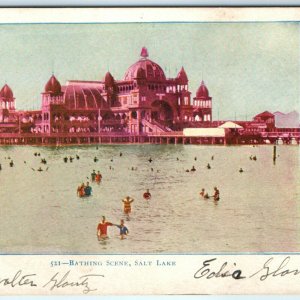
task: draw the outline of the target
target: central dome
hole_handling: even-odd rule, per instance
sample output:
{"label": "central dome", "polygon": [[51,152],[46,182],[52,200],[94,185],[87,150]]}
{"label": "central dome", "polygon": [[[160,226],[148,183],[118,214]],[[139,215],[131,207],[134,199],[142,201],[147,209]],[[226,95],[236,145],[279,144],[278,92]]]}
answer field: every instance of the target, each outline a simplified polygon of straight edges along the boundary
{"label": "central dome", "polygon": [[166,77],[162,68],[156,63],[147,58],[148,56],[148,52],[147,50],[144,46],[141,51],[141,59],[129,67],[125,74],[124,79],[126,81],[130,81],[139,77],[141,70],[139,69],[143,69],[145,73],[146,80],[162,81],[166,80]]}

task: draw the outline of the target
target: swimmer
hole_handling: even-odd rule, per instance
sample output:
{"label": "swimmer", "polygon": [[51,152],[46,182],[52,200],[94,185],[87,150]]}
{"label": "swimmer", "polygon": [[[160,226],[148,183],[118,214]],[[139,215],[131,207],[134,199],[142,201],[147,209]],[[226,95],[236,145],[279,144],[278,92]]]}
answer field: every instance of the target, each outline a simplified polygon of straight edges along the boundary
{"label": "swimmer", "polygon": [[200,194],[200,196],[204,198],[205,193],[205,189],[203,188],[202,187]]}
{"label": "swimmer", "polygon": [[67,157],[63,157],[65,158],[63,159],[66,164],[68,162],[68,158]]}
{"label": "swimmer", "polygon": [[94,169],[93,172],[91,174],[91,180],[94,181],[95,181],[96,175],[97,175]]}
{"label": "swimmer", "polygon": [[209,197],[208,193],[205,193],[205,189],[203,187],[200,193],[200,196],[204,199],[209,199]]}
{"label": "swimmer", "polygon": [[107,231],[107,227],[109,226],[113,226],[114,224],[111,223],[106,221],[106,220],[105,216],[102,216],[102,219],[100,223],[98,224],[97,229],[97,236],[99,241],[104,239],[108,239]]}
{"label": "swimmer", "polygon": [[122,153],[121,151],[119,155],[121,158],[123,154]]}
{"label": "swimmer", "polygon": [[125,226],[123,218],[120,222],[120,225],[116,225],[120,230],[120,239],[122,240],[124,239],[127,234],[128,236],[129,231],[127,227]]}
{"label": "swimmer", "polygon": [[151,194],[148,188],[144,194],[143,193],[143,198],[146,200],[150,200],[151,198]]}
{"label": "swimmer", "polygon": [[85,193],[85,186],[83,182],[79,187],[78,185],[77,192],[77,196],[81,198],[82,197],[84,197]]}
{"label": "swimmer", "polygon": [[197,157],[194,157],[194,160],[197,161]]}
{"label": "swimmer", "polygon": [[220,193],[217,187],[214,187],[214,193],[213,197],[214,201],[219,201],[220,199]]}
{"label": "swimmer", "polygon": [[97,173],[95,177],[95,181],[98,183],[100,183],[102,179],[102,176],[100,172],[98,170]]}
{"label": "swimmer", "polygon": [[76,154],[76,159],[79,160],[81,158],[77,155]]}
{"label": "swimmer", "polygon": [[70,159],[70,163],[71,161],[72,163],[74,158],[70,156],[69,161]]}
{"label": "swimmer", "polygon": [[133,199],[129,196],[127,196],[127,197],[122,200],[122,201],[124,204],[123,210],[124,208],[124,213],[128,215],[130,212],[131,214],[131,203],[135,200]]}
{"label": "swimmer", "polygon": [[87,182],[85,187],[84,190],[84,195],[88,197],[91,196],[92,192],[92,188],[89,184],[89,182]]}

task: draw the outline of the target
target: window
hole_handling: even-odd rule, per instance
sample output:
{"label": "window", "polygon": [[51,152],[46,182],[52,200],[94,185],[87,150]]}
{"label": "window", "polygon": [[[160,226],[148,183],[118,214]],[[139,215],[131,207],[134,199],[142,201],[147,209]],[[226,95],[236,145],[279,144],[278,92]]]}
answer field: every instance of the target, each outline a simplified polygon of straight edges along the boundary
{"label": "window", "polygon": [[188,105],[188,97],[185,96],[184,99],[185,105]]}

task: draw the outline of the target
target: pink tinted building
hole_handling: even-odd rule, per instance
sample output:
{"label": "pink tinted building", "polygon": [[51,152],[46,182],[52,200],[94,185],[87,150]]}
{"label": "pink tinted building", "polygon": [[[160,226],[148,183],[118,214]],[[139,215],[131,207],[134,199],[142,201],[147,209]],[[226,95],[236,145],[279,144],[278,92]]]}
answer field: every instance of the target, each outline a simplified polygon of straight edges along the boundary
{"label": "pink tinted building", "polygon": [[[11,89],[6,85],[2,88],[0,101],[1,107],[0,115],[1,119],[0,132],[19,132],[44,133],[48,134],[57,133],[108,132],[126,132],[130,134],[140,134],[152,132],[168,132],[175,128],[180,128],[182,123],[195,121],[204,122],[210,122],[212,117],[212,100],[203,80],[195,96],[191,101],[191,94],[189,90],[187,74],[182,66],[176,78],[167,78],[162,68],[156,63],[148,58],[148,50],[143,46],[140,55],[140,59],[128,68],[122,80],[116,80],[111,73],[107,72],[102,81],[69,80],[63,87],[53,74],[47,83],[41,95],[42,101],[40,110],[32,111],[16,111],[14,104],[15,100]],[[10,126],[3,126],[3,122],[9,124]]]}
{"label": "pink tinted building", "polygon": [[[149,58],[148,50],[143,46],[138,60],[128,68],[122,80],[115,79],[111,73],[107,72],[102,81],[70,80],[63,86],[53,74],[50,78],[41,94],[41,108],[37,110],[15,110],[15,97],[11,89],[6,83],[0,91],[0,143],[77,143],[102,142],[102,136],[110,136],[109,142],[113,142],[113,137],[120,137],[115,141],[132,142],[131,136],[140,137],[133,142],[157,142],[156,137],[151,139],[154,135],[164,137],[167,141],[177,143],[180,139],[183,144],[186,140],[182,133],[183,128],[196,127],[217,127],[225,121],[212,121],[212,98],[203,80],[193,97],[189,90],[188,77],[183,67],[180,70],[175,78],[167,78],[162,68]],[[243,131],[239,131],[237,140],[244,142],[261,140],[262,133],[278,131],[275,125],[274,114],[266,111],[254,117],[253,122],[238,121],[243,127]],[[299,132],[299,126],[292,132]],[[163,138],[158,137],[161,143]],[[200,142],[206,142],[205,138]],[[278,138],[276,133],[274,139]],[[127,139],[123,140],[126,134]]]}

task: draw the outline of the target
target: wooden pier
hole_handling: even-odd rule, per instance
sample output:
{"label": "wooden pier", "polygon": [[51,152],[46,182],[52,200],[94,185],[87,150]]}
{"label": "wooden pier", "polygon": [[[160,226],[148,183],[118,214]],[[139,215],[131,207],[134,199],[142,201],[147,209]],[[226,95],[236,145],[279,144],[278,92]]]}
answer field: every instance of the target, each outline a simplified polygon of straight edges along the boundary
{"label": "wooden pier", "polygon": [[94,144],[140,144],[144,143],[153,144],[186,144],[209,145],[259,144],[275,144],[279,141],[283,144],[300,144],[300,132],[294,132],[289,134],[275,133],[269,133],[268,135],[250,136],[245,136],[241,135],[234,138],[206,137],[192,137],[186,136],[180,131],[176,132],[160,133],[135,134],[131,134],[123,132],[111,132],[89,133],[55,133],[51,134],[37,133],[12,133],[0,133],[0,145],[71,145]]}

